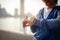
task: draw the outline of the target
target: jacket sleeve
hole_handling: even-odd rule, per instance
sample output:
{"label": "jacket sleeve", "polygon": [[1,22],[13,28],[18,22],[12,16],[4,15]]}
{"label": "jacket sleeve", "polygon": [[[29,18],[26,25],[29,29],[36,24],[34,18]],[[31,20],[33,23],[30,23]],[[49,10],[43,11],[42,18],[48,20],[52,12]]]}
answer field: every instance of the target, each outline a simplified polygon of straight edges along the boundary
{"label": "jacket sleeve", "polygon": [[60,13],[58,13],[58,15],[56,19],[55,19],[43,20],[46,21],[41,23],[43,24],[41,25],[43,25],[44,22],[44,24],[45,25],[46,23],[46,27],[50,29],[56,30],[60,30]]}
{"label": "jacket sleeve", "polygon": [[[38,20],[38,19],[35,20],[35,24],[38,26],[40,26],[50,29],[54,30],[58,30],[59,29],[60,31],[60,13],[59,11],[56,19],[42,19]],[[42,20],[42,21],[41,22],[41,20]]]}
{"label": "jacket sleeve", "polygon": [[31,25],[31,32],[34,33],[37,31],[37,26],[33,25],[32,27]]}
{"label": "jacket sleeve", "polygon": [[[32,32],[35,33],[37,30],[38,26],[37,25],[33,25],[30,27]],[[40,18],[41,20],[41,14],[42,10],[41,9],[37,15],[36,14],[37,18],[38,20]]]}

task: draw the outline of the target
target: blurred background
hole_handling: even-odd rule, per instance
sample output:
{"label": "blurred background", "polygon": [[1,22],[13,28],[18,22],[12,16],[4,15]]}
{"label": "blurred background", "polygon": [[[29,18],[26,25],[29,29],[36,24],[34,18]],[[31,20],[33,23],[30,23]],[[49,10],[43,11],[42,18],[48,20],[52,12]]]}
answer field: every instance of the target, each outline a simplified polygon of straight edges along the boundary
{"label": "blurred background", "polygon": [[[34,33],[31,33],[30,27],[26,27],[24,30],[22,22],[25,16],[31,17],[29,16],[35,16],[38,12],[38,11],[44,7],[45,7],[45,4],[41,1],[43,0],[0,0],[0,30],[3,30],[12,32],[25,34],[32,35]],[[60,5],[60,0],[58,1],[58,5]]]}

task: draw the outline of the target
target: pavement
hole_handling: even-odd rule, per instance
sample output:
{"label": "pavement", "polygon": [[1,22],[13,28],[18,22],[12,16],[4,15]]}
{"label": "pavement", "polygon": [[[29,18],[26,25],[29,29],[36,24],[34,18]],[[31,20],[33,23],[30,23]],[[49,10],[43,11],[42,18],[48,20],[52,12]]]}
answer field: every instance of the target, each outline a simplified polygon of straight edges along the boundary
{"label": "pavement", "polygon": [[0,40],[32,40],[33,37],[29,35],[25,35],[18,33],[11,32],[2,30],[0,30]]}

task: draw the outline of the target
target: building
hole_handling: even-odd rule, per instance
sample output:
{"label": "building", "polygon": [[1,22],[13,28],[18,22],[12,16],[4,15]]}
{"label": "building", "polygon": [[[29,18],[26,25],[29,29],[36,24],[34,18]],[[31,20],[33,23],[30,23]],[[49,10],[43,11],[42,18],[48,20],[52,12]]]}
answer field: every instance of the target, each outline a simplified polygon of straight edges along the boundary
{"label": "building", "polygon": [[1,3],[0,5],[0,17],[11,17],[11,15],[7,13],[8,12],[4,9],[6,8],[1,8]]}
{"label": "building", "polygon": [[19,9],[15,8],[15,17],[18,17],[18,10]]}

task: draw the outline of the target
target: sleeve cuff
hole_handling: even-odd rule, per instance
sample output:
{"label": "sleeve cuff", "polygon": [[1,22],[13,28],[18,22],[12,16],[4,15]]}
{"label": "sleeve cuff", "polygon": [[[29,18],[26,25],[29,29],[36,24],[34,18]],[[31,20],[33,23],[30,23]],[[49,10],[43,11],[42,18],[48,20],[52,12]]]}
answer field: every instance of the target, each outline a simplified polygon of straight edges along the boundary
{"label": "sleeve cuff", "polygon": [[35,19],[34,21],[34,25],[39,26],[40,26],[43,19]]}

